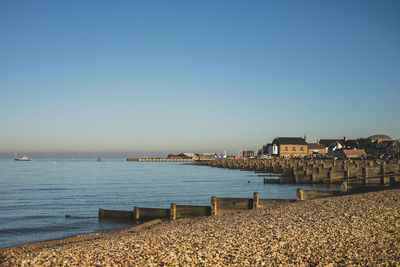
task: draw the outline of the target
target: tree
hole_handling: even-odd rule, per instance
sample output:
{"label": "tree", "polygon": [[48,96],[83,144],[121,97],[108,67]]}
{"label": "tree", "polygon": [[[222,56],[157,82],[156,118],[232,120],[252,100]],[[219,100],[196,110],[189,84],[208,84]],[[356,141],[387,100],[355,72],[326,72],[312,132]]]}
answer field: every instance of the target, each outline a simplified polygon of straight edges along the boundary
{"label": "tree", "polygon": [[391,149],[389,153],[388,158],[396,160],[400,159],[400,147],[399,142],[396,142]]}

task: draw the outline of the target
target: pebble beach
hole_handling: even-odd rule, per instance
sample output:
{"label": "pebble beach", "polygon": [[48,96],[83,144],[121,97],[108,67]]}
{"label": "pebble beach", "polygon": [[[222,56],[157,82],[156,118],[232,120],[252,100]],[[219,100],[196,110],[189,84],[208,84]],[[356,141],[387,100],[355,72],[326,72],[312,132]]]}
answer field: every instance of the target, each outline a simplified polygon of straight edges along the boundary
{"label": "pebble beach", "polygon": [[145,266],[168,265],[196,266],[201,265],[211,266],[278,265],[310,265],[314,266],[341,265],[400,265],[400,189],[392,189],[383,191],[288,203],[275,208],[263,208],[226,214],[219,216],[169,221],[154,220],[140,226],[104,234],[93,234],[58,240],[48,241],[7,248],[0,250],[0,266]]}

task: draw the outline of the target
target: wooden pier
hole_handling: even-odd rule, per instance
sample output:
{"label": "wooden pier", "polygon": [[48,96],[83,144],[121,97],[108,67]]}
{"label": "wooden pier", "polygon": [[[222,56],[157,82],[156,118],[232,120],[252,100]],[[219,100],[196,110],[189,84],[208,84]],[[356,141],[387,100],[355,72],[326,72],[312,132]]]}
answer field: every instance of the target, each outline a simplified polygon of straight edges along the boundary
{"label": "wooden pier", "polygon": [[146,162],[192,162],[195,160],[191,159],[187,159],[171,158],[127,158],[127,161],[131,161]]}

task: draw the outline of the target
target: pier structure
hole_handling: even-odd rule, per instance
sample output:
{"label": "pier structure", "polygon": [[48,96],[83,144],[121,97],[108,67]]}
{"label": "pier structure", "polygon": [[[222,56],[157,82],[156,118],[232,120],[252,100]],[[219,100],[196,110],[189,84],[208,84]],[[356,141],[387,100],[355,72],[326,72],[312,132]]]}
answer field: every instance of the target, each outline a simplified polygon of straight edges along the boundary
{"label": "pier structure", "polygon": [[127,161],[131,161],[146,162],[192,162],[195,160],[191,159],[175,158],[127,158]]}

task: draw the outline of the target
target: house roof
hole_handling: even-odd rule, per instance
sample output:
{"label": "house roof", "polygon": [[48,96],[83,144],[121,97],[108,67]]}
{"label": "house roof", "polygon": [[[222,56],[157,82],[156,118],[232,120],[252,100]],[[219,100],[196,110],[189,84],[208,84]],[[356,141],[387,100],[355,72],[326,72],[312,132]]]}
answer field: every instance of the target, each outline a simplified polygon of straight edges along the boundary
{"label": "house roof", "polygon": [[379,139],[388,140],[392,140],[388,135],[380,134],[375,134],[377,135],[373,135],[369,137],[367,137],[373,141],[378,141]]}
{"label": "house roof", "polygon": [[375,148],[376,146],[377,148],[379,143],[379,147],[388,147],[395,145],[395,144],[397,141],[390,140],[392,141],[387,140],[385,141],[383,141],[376,143]]}
{"label": "house roof", "polygon": [[325,147],[329,147],[331,144],[342,141],[339,139],[320,139],[319,142],[319,144],[323,145]]}
{"label": "house roof", "polygon": [[308,143],[308,148],[311,149],[324,149],[325,147],[324,145],[316,143]]}
{"label": "house roof", "polygon": [[365,156],[366,154],[365,150],[363,149],[352,150],[348,149],[344,149],[343,152],[347,158],[360,158]]}
{"label": "house roof", "polygon": [[337,144],[335,143],[340,143],[343,147],[348,148],[358,148],[359,143],[358,142],[357,140],[351,139],[346,139],[348,140],[342,139],[320,139],[319,143],[326,147],[333,147]]}
{"label": "house roof", "polygon": [[192,157],[199,156],[193,153],[172,153],[168,155],[169,158],[173,158],[171,157],[177,158],[177,157],[181,158],[183,157],[192,158],[194,158]]}
{"label": "house roof", "polygon": [[196,154],[192,153],[182,153],[183,155],[187,157],[192,158],[196,156]]}
{"label": "house roof", "polygon": [[357,140],[345,140],[347,141],[342,141],[342,142],[346,148],[358,148],[359,144]]}
{"label": "house roof", "polygon": [[278,137],[274,139],[273,142],[274,143],[281,145],[287,144],[290,145],[307,145],[304,138],[298,137]]}

